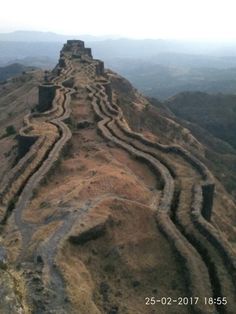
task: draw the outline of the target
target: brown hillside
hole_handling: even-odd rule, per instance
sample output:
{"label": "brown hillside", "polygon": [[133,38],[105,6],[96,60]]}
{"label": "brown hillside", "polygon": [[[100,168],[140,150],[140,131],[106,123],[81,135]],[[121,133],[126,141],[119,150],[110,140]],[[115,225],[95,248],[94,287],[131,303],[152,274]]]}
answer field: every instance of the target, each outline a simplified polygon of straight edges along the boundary
{"label": "brown hillside", "polygon": [[[0,186],[1,205],[0,268],[0,313],[54,313],[91,314],[106,313],[110,314],[191,313],[234,313],[236,306],[236,246],[235,205],[222,186],[204,164],[205,146],[193,136],[191,132],[169,116],[163,115],[125,80],[115,73],[105,70],[102,61],[93,59],[89,48],[85,48],[83,42],[70,40],[63,47],[57,67],[42,80],[42,76],[34,74],[30,80],[19,86],[20,98],[29,93],[26,85],[30,83],[34,86],[30,100],[9,111],[14,113],[14,118],[6,117],[3,123],[1,143],[5,150],[1,158],[2,178]],[[1,91],[1,100],[9,99],[18,91],[13,85],[9,90]],[[204,304],[205,297],[220,302],[226,298],[228,304]],[[17,136],[3,133],[7,125],[14,125]],[[147,297],[162,300],[154,305],[146,305]],[[35,88],[41,78],[38,102],[35,104]],[[186,305],[177,305],[184,296],[188,297]],[[190,297],[199,297],[198,303]],[[165,300],[172,305],[164,305]],[[13,99],[7,102],[12,105]]]}

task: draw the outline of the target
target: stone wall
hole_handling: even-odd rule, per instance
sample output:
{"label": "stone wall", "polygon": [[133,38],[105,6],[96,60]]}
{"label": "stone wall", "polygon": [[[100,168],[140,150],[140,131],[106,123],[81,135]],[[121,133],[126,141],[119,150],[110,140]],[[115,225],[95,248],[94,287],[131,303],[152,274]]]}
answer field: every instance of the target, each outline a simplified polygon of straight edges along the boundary
{"label": "stone wall", "polygon": [[52,105],[53,100],[55,96],[56,90],[57,87],[53,84],[45,84],[39,86],[39,101],[38,106],[37,108],[39,112],[42,112],[50,109]]}
{"label": "stone wall", "polygon": [[96,59],[93,60],[96,61],[96,74],[97,76],[101,76],[104,75],[104,62],[100,60]]}
{"label": "stone wall", "polygon": [[212,212],[214,195],[215,185],[216,184],[210,183],[206,183],[202,185],[203,202],[202,207],[202,214],[204,218],[208,221],[210,221]]}

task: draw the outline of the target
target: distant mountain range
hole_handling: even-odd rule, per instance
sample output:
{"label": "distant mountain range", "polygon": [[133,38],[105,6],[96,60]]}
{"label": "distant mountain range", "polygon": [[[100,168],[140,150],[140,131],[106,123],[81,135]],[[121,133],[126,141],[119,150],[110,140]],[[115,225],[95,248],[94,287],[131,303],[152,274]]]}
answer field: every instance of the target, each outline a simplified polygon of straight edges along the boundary
{"label": "distant mountain range", "polygon": [[113,36],[103,36],[81,35],[64,35],[51,32],[29,31],[14,31],[16,32],[4,33],[0,33],[0,41],[5,41],[26,42],[66,42],[67,39],[80,39],[85,41],[102,40],[109,38],[116,38]]}
{"label": "distant mountain range", "polygon": [[182,92],[173,97],[169,98],[165,103],[170,110],[177,116],[192,123],[196,123],[197,124],[208,131],[214,136],[226,142],[236,149],[236,136],[235,138],[236,130],[236,95],[232,95],[214,94],[210,95],[206,93],[200,92]]}
{"label": "distant mountain range", "polygon": [[205,55],[232,56],[236,54],[236,42],[215,42],[197,41],[157,39],[137,39],[123,38],[119,36],[112,35],[96,36],[84,34],[71,34],[65,35],[52,32],[28,31],[19,30],[17,31],[6,33],[0,33],[0,41],[15,42],[64,42],[68,39],[80,39],[86,42],[89,46],[90,42],[104,42],[99,45],[95,44],[95,48],[104,47],[111,58],[111,52],[115,53],[114,57],[126,57],[151,56],[162,52],[194,54]]}
{"label": "distant mountain range", "polygon": [[24,65],[17,63],[15,63],[4,67],[0,67],[0,82],[7,80],[7,79],[23,73],[24,72],[36,69],[33,67],[28,67]]}
{"label": "distant mountain range", "polygon": [[[225,58],[212,58],[208,57],[204,58],[200,58],[189,55],[185,63],[182,60],[184,55],[179,55],[179,58],[173,55],[169,55],[169,66],[163,56],[157,57],[152,60],[145,61],[141,60],[137,60],[121,59],[116,62],[111,60],[110,67],[130,80],[132,84],[146,95],[160,99],[165,99],[183,91],[199,91],[211,93],[236,93],[236,59],[230,58],[230,61]],[[193,61],[192,64],[188,61],[191,56]],[[208,67],[206,62],[209,58]],[[157,64],[158,61],[163,64]],[[228,61],[228,67],[225,65]]]}
{"label": "distant mountain range", "polygon": [[50,32],[20,31],[9,33],[0,33],[0,66],[5,66],[14,63],[18,63],[28,66],[35,66],[44,69],[52,69],[57,62],[57,57],[62,45],[66,40],[75,38],[84,40],[86,45],[92,48],[94,57],[105,61],[105,66],[121,74],[125,77],[130,80],[133,85],[144,93],[145,95],[158,98],[162,100],[184,91],[199,91],[211,93],[236,93],[236,43],[215,43],[178,41],[174,40],[150,39],[138,40],[108,36],[99,37],[87,35],[63,35]]}

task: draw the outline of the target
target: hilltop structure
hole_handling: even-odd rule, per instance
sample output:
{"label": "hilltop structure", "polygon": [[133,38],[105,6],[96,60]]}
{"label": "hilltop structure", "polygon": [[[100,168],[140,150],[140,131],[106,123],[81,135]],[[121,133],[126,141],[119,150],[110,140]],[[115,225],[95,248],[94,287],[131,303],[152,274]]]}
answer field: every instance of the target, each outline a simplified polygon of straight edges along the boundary
{"label": "hilltop structure", "polygon": [[[82,41],[68,40],[61,52],[58,64],[39,87],[38,105],[24,117],[24,125],[18,132],[18,160],[0,184],[1,207],[0,216],[2,228],[0,247],[1,288],[3,295],[0,302],[0,308],[3,313],[107,313],[111,314],[156,313],[234,313],[236,306],[236,271],[235,252],[224,231],[221,232],[214,219],[214,208],[219,213],[220,201],[214,190],[218,184],[211,173],[200,159],[178,143],[163,143],[164,136],[153,133],[140,123],[143,133],[132,130],[136,120],[143,116],[151,125],[154,110],[145,98],[132,88],[130,84],[113,72],[105,69],[102,61],[93,59],[91,49],[85,47]],[[167,127],[171,130],[179,130],[179,137],[183,136],[196,149],[201,146],[192,135],[173,121],[163,118],[161,128]],[[177,301],[169,307],[159,304],[152,308],[147,298],[153,296],[160,298],[169,296],[171,301],[187,295],[187,304],[178,307]],[[219,219],[218,223],[223,225],[228,222]]]}

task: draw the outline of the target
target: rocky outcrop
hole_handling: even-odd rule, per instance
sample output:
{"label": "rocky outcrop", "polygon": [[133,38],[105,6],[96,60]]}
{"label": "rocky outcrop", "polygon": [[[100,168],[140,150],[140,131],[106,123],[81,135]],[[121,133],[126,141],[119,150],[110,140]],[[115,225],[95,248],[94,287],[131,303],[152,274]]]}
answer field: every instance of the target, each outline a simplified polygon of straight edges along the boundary
{"label": "rocky outcrop", "polygon": [[94,226],[88,230],[86,230],[77,235],[72,235],[69,237],[69,241],[73,244],[83,245],[84,244],[89,241],[94,240],[104,235],[106,231],[106,225],[105,223],[101,223],[99,224]]}
{"label": "rocky outcrop", "polygon": [[85,120],[78,122],[76,127],[78,128],[76,129],[82,129],[90,127],[92,124],[92,122]]}
{"label": "rocky outcrop", "polygon": [[28,314],[30,313],[29,309],[25,308],[23,304],[21,304],[21,296],[18,292],[15,286],[14,278],[7,272],[0,269],[0,313],[8,314],[12,314],[14,313],[19,314],[24,313]]}

